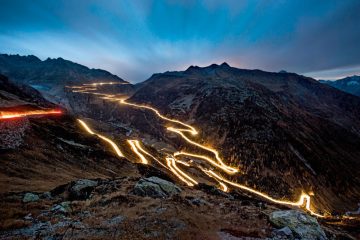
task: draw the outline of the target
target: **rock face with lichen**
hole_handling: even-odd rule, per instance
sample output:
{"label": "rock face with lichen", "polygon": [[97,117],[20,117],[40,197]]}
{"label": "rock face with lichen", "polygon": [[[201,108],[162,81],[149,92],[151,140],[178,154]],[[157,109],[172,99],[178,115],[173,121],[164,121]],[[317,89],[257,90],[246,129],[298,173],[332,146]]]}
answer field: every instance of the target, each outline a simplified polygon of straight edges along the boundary
{"label": "rock face with lichen", "polygon": [[144,178],[139,181],[135,186],[134,189],[134,193],[141,196],[148,196],[156,198],[164,198],[177,194],[181,192],[181,189],[174,184],[170,182],[160,178],[156,177],[150,177],[148,178]]}
{"label": "rock face with lichen", "polygon": [[22,201],[25,203],[31,202],[35,202],[39,200],[39,196],[37,194],[31,193],[26,193],[24,196]]}
{"label": "rock face with lichen", "polygon": [[271,213],[269,217],[270,222],[277,227],[281,228],[288,227],[293,232],[295,236],[300,237],[300,239],[326,240],[327,238],[324,232],[320,226],[316,218],[310,216],[303,212],[295,210],[290,210],[286,211],[276,211]]}
{"label": "rock face with lichen", "polygon": [[86,179],[80,179],[72,183],[72,185],[69,189],[70,196],[68,196],[72,199],[87,199],[91,193],[93,189],[98,185],[97,181],[90,180]]}

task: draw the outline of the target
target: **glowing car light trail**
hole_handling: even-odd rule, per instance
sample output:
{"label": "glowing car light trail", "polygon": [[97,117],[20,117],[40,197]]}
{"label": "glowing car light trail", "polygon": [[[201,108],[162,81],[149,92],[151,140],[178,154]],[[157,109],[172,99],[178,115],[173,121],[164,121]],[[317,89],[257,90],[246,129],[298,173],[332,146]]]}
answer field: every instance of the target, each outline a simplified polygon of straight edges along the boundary
{"label": "glowing car light trail", "polygon": [[278,200],[273,198],[266,194],[246,186],[233,182],[222,177],[211,170],[208,170],[207,173],[224,182],[235,187],[248,191],[252,193],[268,200],[275,203],[283,205],[295,206],[300,207],[304,205],[305,203],[305,209],[311,213],[311,214],[322,218],[326,216],[322,215],[316,213],[310,209],[310,203],[311,199],[309,195],[305,193],[302,193],[298,201],[297,202],[293,202],[284,200]]}
{"label": "glowing car light trail", "polygon": [[199,183],[196,181],[187,174],[183,172],[183,171],[178,168],[176,162],[177,162],[175,158],[171,158],[172,164],[172,165],[176,171],[180,173],[180,174],[191,182],[195,185]]}
{"label": "glowing car light trail", "polygon": [[140,142],[138,140],[134,140],[132,141],[136,141],[136,147],[142,152],[156,161],[162,166],[163,166],[163,167],[168,169],[169,168],[165,165],[159,160],[154,156],[141,147]]}
{"label": "glowing car light trail", "polygon": [[203,159],[207,161],[213,165],[220,168],[224,171],[230,174],[233,174],[237,172],[238,170],[239,169],[232,168],[226,165],[221,162],[223,164],[219,164],[214,161],[210,158],[206,157],[208,156],[202,155],[194,154],[181,151],[182,152],[176,152],[175,151],[174,156],[181,156],[181,155],[193,157]]}
{"label": "glowing car light trail", "polygon": [[[95,92],[97,86],[103,85],[104,83],[94,83],[81,86],[75,86],[73,92],[77,92],[96,95],[100,96],[100,98],[112,101],[118,101],[123,105],[131,106],[137,108],[150,110],[163,120],[183,126],[184,128],[167,127],[168,131],[175,133],[181,136],[187,143],[212,153],[216,157],[213,159],[204,155],[179,151],[165,158],[167,167],[158,159],[141,147],[139,140],[127,140],[132,150],[140,159],[143,164],[148,164],[148,161],[144,155],[148,156],[155,160],[167,169],[188,186],[193,186],[199,183],[178,167],[177,163],[181,164],[187,167],[193,166],[189,164],[191,162],[186,162],[176,159],[176,156],[184,156],[196,158],[204,160],[208,162],[215,167],[229,174],[234,174],[240,171],[239,169],[226,165],[222,160],[218,151],[214,149],[191,140],[185,133],[190,133],[192,136],[198,134],[198,131],[190,125],[175,119],[169,118],[163,115],[155,108],[145,105],[126,102],[126,99],[116,97],[116,95],[106,94]],[[294,202],[286,200],[279,200],[272,197],[267,194],[241,184],[229,180],[211,170],[204,169],[199,165],[195,166],[204,172],[208,176],[219,183],[219,187],[222,191],[226,192],[230,191],[228,185],[237,188],[247,191],[261,198],[277,204],[298,207],[302,207],[311,214],[318,217],[330,217],[319,214],[311,210],[311,197],[307,194],[303,192],[298,201]],[[117,147],[115,143],[103,136],[92,131],[83,121],[79,120],[86,131],[97,136],[110,143],[114,149],[117,148],[122,157],[124,157]]]}
{"label": "glowing car light trail", "polygon": [[148,109],[154,112],[162,119],[175,123],[179,124],[188,128],[189,129],[179,129],[172,127],[168,127],[167,130],[174,132],[178,134],[185,140],[189,143],[196,146],[208,151],[212,152],[215,156],[216,160],[220,163],[218,164],[217,165],[214,161],[207,157],[203,155],[199,155],[193,154],[193,155],[206,160],[218,166],[228,173],[232,174],[238,172],[239,170],[235,168],[228,166],[224,163],[220,157],[218,152],[215,149],[208,147],[202,145],[189,139],[183,132],[189,132],[194,135],[198,134],[198,132],[195,128],[190,125],[189,125],[177,120],[168,118],[164,116],[156,109],[145,105],[141,105],[132,103],[125,102],[127,101],[123,99],[119,103],[129,105],[138,108],[143,108]]}
{"label": "glowing car light trail", "polygon": [[60,110],[31,110],[33,111],[17,112],[12,112],[4,111],[0,111],[0,119],[8,119],[25,117],[29,117],[39,115],[53,115],[62,114],[62,111]]}
{"label": "glowing car light trail", "polygon": [[138,141],[136,140],[127,140],[127,141],[131,147],[133,151],[140,159],[143,164],[148,164],[148,161],[143,154],[139,152],[139,150],[141,147]]}
{"label": "glowing car light trail", "polygon": [[[171,157],[167,157],[166,159],[168,167],[170,168],[171,172],[173,172],[175,176],[179,177],[178,178],[189,186],[194,186],[194,182],[195,183],[197,184],[198,183],[189,176],[180,170],[178,173],[178,169],[179,170],[176,166],[175,159]],[[191,179],[193,180],[190,180]]]}
{"label": "glowing car light trail", "polygon": [[178,124],[186,127],[188,129],[181,129],[181,131],[184,131],[189,132],[194,135],[198,134],[197,130],[193,127],[178,120],[169,118],[164,116],[156,109],[152,107],[140,104],[136,104],[127,102],[126,101],[125,99],[121,99],[120,102],[122,104],[128,105],[133,107],[147,109],[152,111],[159,117],[164,120]]}
{"label": "glowing car light trail", "polygon": [[227,185],[222,182],[219,182],[220,186],[221,186],[221,190],[225,192],[228,192],[228,188]]}
{"label": "glowing car light trail", "polygon": [[100,134],[93,132],[87,124],[82,120],[78,119],[78,121],[85,130],[92,135],[94,135],[100,138],[110,144],[110,145],[114,150],[119,157],[124,158],[124,156],[122,152],[121,152],[119,148],[113,141],[106,137]]}

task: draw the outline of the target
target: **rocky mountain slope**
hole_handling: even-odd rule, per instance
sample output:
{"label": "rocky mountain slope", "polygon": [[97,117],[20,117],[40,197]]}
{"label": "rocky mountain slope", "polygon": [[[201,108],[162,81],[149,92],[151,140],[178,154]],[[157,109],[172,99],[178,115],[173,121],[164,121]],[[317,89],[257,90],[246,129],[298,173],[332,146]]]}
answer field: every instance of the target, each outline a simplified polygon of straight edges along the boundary
{"label": "rocky mountain slope", "polygon": [[[116,86],[99,85],[91,90],[82,91],[84,85],[80,83],[75,84],[77,88],[65,88],[63,97],[69,101],[72,113],[88,122],[93,128],[116,142],[127,158],[120,158],[103,142],[82,130],[73,115],[19,118],[14,120],[0,120],[0,132],[15,139],[16,144],[3,144],[1,148],[0,185],[1,210],[0,237],[7,239],[15,238],[24,239],[33,237],[46,238],[52,237],[97,239],[102,238],[144,239],[186,239],[199,237],[199,239],[262,239],[266,238],[301,239],[356,239],[359,235],[358,221],[350,218],[326,220],[318,222],[299,210],[290,210],[285,206],[269,202],[246,191],[232,188],[226,193],[214,187],[211,181],[192,168],[188,172],[201,183],[192,187],[187,186],[168,169],[155,164],[142,165],[125,140],[138,139],[144,148],[160,159],[180,150],[196,151],[180,138],[166,129],[167,123],[153,112],[121,104],[118,99],[127,98],[127,102],[153,106],[166,116],[178,119],[196,127],[199,131],[196,141],[219,150],[221,156],[227,164],[241,169],[240,173],[228,177],[232,180],[266,193],[277,199],[296,199],[302,191],[315,194],[312,198],[314,210],[321,213],[342,214],[348,211],[354,211],[350,215],[355,216],[359,197],[359,151],[360,147],[359,98],[319,83],[312,79],[289,73],[270,73],[257,70],[244,70],[233,68],[225,63],[201,68],[193,66],[182,72],[169,72],[153,75],[148,81],[135,85],[127,84]],[[24,108],[45,108],[54,106],[29,87],[19,86],[2,77],[0,91],[1,109]],[[101,92],[107,94],[111,93],[111,97],[95,94]],[[196,159],[183,158],[184,161],[196,162]],[[302,219],[304,225],[300,225],[296,219]]]}
{"label": "rocky mountain slope", "polygon": [[[279,198],[288,198],[292,199],[303,191],[315,194],[314,199],[319,207],[335,214],[356,208],[360,194],[358,173],[360,169],[359,159],[360,139],[360,99],[356,97],[317,82],[316,80],[291,73],[271,73],[258,70],[245,70],[233,68],[225,63],[221,65],[213,65],[203,68],[193,66],[182,72],[169,72],[153,75],[148,81],[129,87],[124,91],[118,89],[117,95],[121,98],[128,98],[128,102],[141,103],[155,107],[163,114],[193,124],[201,133],[196,139],[219,150],[226,163],[241,168],[243,173],[234,176],[233,180],[243,183]],[[78,93],[69,91],[67,96],[72,104],[72,109],[78,114],[105,122],[112,127],[102,130],[109,132],[119,129],[126,129],[126,136],[138,138],[160,151],[171,152],[182,150],[193,150],[182,140],[168,132],[159,118],[151,112],[137,109],[100,98],[96,95]],[[99,87],[98,92],[104,91]]]}
{"label": "rocky mountain slope", "polygon": [[[124,158],[115,158],[115,154],[101,143],[98,138],[90,136],[80,129],[75,119],[65,113],[61,116],[47,116],[0,119],[0,135],[15,138],[16,144],[10,145],[0,141],[0,216],[0,239],[7,239],[105,239],[266,239],[279,239],[312,238],[325,239],[329,237],[355,239],[358,234],[356,221],[346,220],[333,222],[319,221],[298,210],[289,210],[285,207],[266,203],[245,192],[234,190],[226,193],[206,184],[200,184],[194,188],[181,184],[176,177],[161,169],[152,166],[133,163]],[[39,109],[55,107],[52,103],[47,102],[36,90],[12,83],[5,76],[0,76],[0,111]],[[122,150],[126,148],[122,140],[126,137],[119,132],[114,137]],[[95,125],[102,123],[87,120]],[[135,158],[128,151],[125,155]],[[302,222],[296,222],[301,216]],[[337,227],[345,224],[346,228]]]}
{"label": "rocky mountain slope", "polygon": [[334,81],[328,80],[320,80],[320,82],[336,88],[348,93],[358,96],[360,96],[360,76],[353,75],[355,76],[348,77],[342,78],[344,79],[339,79]]}
{"label": "rocky mountain slope", "polygon": [[[233,68],[225,63],[221,65],[213,65],[203,68],[193,66],[182,72],[168,72],[154,75],[148,80],[138,85],[138,90],[130,97],[129,102],[145,103],[156,107],[166,114],[189,122],[202,131],[199,137],[203,142],[220,150],[223,157],[227,162],[242,169],[244,174],[236,175],[235,180],[280,197],[291,195],[302,190],[315,193],[314,199],[323,208],[333,211],[343,211],[347,208],[356,207],[360,194],[358,173],[360,169],[360,98],[342,92],[322,84],[312,79],[290,73],[271,73],[258,70],[245,70]],[[186,144],[176,139],[164,138],[178,149],[186,149]],[[156,128],[144,127],[143,130],[153,135]],[[163,133],[159,133],[158,138],[164,139]]]}
{"label": "rocky mountain slope", "polygon": [[69,108],[68,102],[65,96],[66,85],[72,85],[96,82],[106,82],[127,83],[122,79],[104,70],[100,69],[90,69],[87,67],[61,58],[53,59],[49,58],[43,61],[33,55],[25,56],[16,55],[0,54],[0,74],[6,75],[15,82],[30,85],[40,91],[47,99],[51,101]]}
{"label": "rocky mountain slope", "polygon": [[54,238],[69,239],[215,239],[223,240],[234,239],[247,239],[252,240],[271,239],[275,240],[282,239],[348,239],[352,240],[359,236],[358,227],[353,221],[349,220],[341,222],[327,222],[323,220],[318,220],[300,211],[292,210],[279,210],[277,206],[271,205],[236,192],[225,193],[206,185],[202,185],[194,189],[183,186],[179,187],[174,184],[173,180],[165,180],[160,178],[148,169],[141,169],[140,174],[148,174],[152,177],[141,177],[130,172],[128,176],[111,179],[80,179],[57,187],[47,192],[30,192],[2,195],[1,210],[2,215],[7,221],[0,225],[0,238],[5,239],[27,239],[31,238],[50,239]]}
{"label": "rocky mountain slope", "polygon": [[[101,144],[97,138],[85,134],[74,117],[70,116],[64,111],[63,115],[45,116],[35,116],[4,119],[0,119],[0,152],[1,156],[0,173],[0,188],[2,193],[10,191],[35,190],[45,190],[74,179],[81,177],[108,177],[121,175],[119,169],[124,170],[124,163],[127,161],[119,161],[111,151],[107,151]],[[5,77],[0,74],[0,116],[2,111],[13,112],[25,112],[31,110],[37,110],[58,107],[53,104],[45,100],[36,90],[29,87],[19,86],[11,82]]]}
{"label": "rocky mountain slope", "polygon": [[54,85],[76,84],[94,82],[123,82],[124,80],[104,70],[98,69],[90,69],[82,65],[61,58],[53,59],[49,58],[43,61],[33,55],[25,56],[16,55],[0,54],[0,73],[9,77],[14,81],[24,83],[31,85],[39,85],[44,88]]}

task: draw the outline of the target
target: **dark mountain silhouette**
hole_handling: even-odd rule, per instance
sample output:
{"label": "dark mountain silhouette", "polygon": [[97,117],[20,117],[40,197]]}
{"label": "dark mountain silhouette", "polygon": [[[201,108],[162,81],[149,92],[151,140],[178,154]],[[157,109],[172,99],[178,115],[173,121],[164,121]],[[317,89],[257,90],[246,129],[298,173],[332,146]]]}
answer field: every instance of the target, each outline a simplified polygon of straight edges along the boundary
{"label": "dark mountain silhouette", "polygon": [[329,80],[320,80],[320,82],[331,86],[341,90],[348,93],[358,96],[360,96],[360,76],[358,76],[354,75],[354,76],[347,77],[333,81]]}
{"label": "dark mountain silhouette", "polygon": [[72,85],[96,82],[116,82],[127,83],[122,79],[104,70],[98,69],[89,69],[88,67],[60,58],[54,59],[48,58],[43,61],[33,55],[25,56],[16,55],[0,54],[0,73],[8,77],[16,83],[27,84],[40,91],[47,100],[59,104],[69,109],[69,104],[65,96],[66,89],[66,85]]}
{"label": "dark mountain silhouette", "polygon": [[43,61],[33,55],[25,56],[16,55],[0,54],[0,73],[7,76],[14,81],[28,84],[46,88],[54,85],[61,86],[68,84],[76,84],[94,82],[105,82],[116,81],[123,82],[124,80],[104,70],[98,69],[90,69],[84,66],[61,58],[53,59],[49,58]]}

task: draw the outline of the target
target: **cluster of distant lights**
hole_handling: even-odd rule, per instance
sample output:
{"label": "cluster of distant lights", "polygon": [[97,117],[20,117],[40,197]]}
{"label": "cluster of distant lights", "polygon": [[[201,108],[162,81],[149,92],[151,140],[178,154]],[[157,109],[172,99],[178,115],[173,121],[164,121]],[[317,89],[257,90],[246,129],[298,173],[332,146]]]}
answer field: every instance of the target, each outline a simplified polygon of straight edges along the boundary
{"label": "cluster of distant lights", "polygon": [[[203,160],[219,170],[223,171],[227,174],[232,175],[239,172],[239,169],[228,165],[223,162],[218,151],[210,147],[200,144],[185,134],[193,136],[198,135],[198,131],[192,126],[181,121],[164,116],[156,109],[147,105],[131,103],[127,102],[125,98],[118,98],[114,95],[106,94],[95,92],[98,86],[121,84],[127,84],[129,83],[108,82],[94,83],[84,84],[80,86],[72,86],[68,87],[73,92],[97,95],[104,99],[121,103],[119,104],[141,109],[145,109],[151,111],[163,120],[181,126],[181,128],[167,127],[168,131],[178,134],[183,140],[192,145],[210,153],[214,157],[182,151],[178,151],[167,155],[164,162],[147,151],[142,146],[139,140],[132,139],[126,140],[130,148],[134,154],[138,157],[138,161],[143,164],[150,164],[149,159],[152,159],[172,173],[182,182],[191,187],[199,184],[194,178],[182,170],[179,166],[180,165],[186,168],[192,167],[196,167],[209,177],[219,183],[218,188],[225,192],[229,191],[229,186],[236,188],[242,189],[276,204],[291,206],[302,207],[312,215],[323,218],[325,217],[330,218],[330,215],[322,215],[311,210],[311,199],[310,195],[304,192],[301,194],[298,201],[279,200],[272,197],[267,194],[239,183],[230,180],[216,172],[196,164],[192,161],[183,161],[178,158],[185,157],[188,159],[194,159]],[[57,115],[62,114],[62,110],[53,109],[48,110],[38,110],[13,112],[5,111],[0,111],[0,119],[14,119],[24,117],[51,115]],[[94,131],[90,127],[85,121],[78,119],[79,124],[86,132],[99,138],[109,144],[119,158],[125,158],[125,156],[116,143],[107,137]],[[349,218],[348,216],[342,216]]]}

